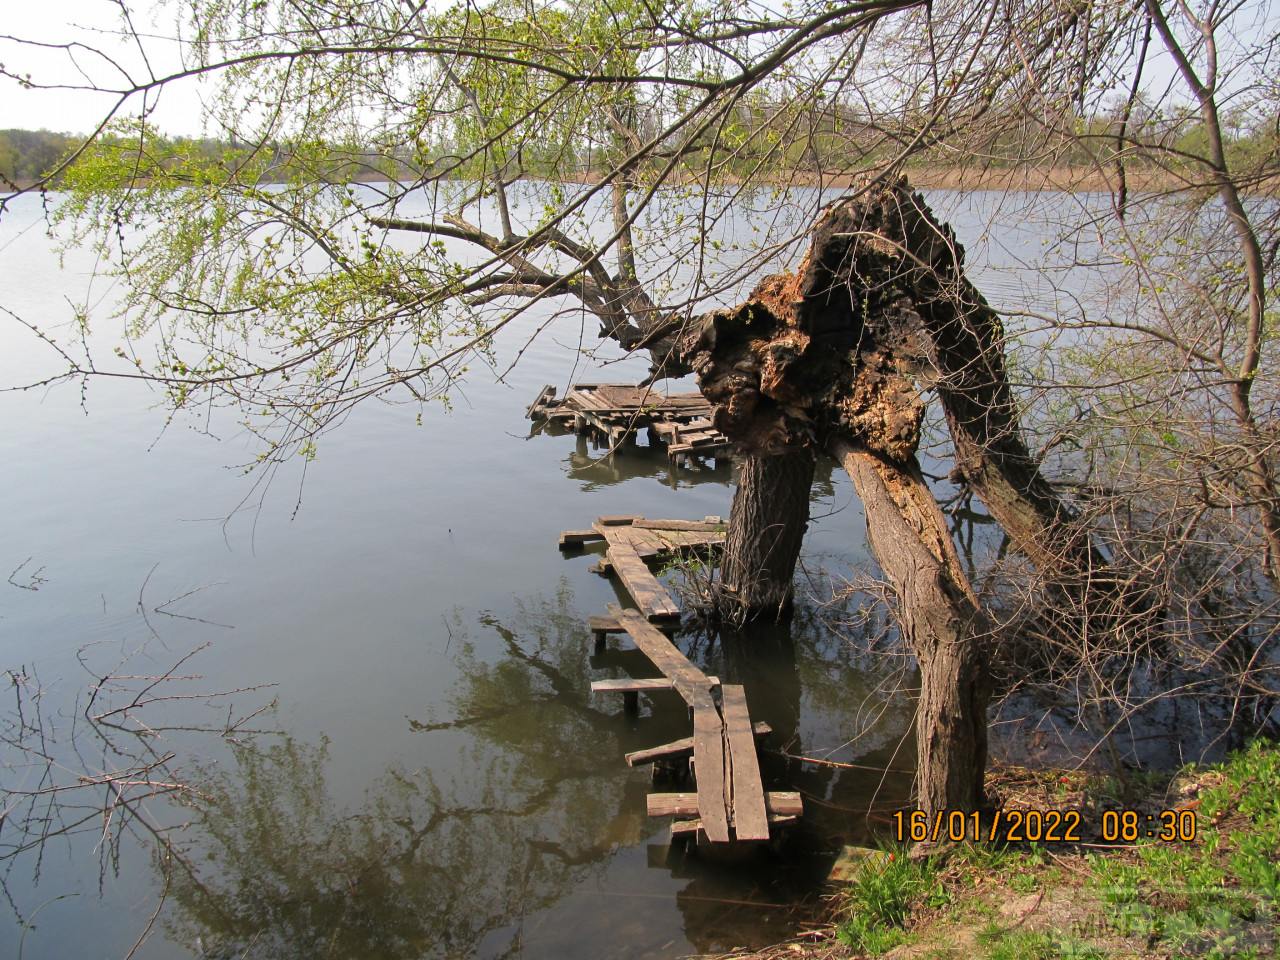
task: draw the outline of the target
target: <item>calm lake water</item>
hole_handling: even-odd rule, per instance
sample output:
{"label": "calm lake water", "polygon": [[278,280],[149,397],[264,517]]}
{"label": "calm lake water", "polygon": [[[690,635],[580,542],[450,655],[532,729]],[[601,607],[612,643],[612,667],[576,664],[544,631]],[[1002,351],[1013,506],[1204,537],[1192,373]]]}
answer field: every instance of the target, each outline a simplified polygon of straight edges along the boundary
{"label": "calm lake water", "polygon": [[[120,766],[107,744],[67,739],[97,674],[160,675],[193,650],[165,691],[191,698],[148,705],[155,724],[216,727],[265,707],[235,738],[177,729],[146,740],[181,772],[198,803],[148,803],[153,822],[171,826],[176,859],[157,856],[155,839],[137,828],[104,863],[103,823],[46,843],[43,861],[14,857],[4,878],[12,903],[0,932],[0,956],[122,958],[156,915],[139,957],[666,957],[768,943],[796,932],[840,843],[866,837],[869,816],[903,802],[911,760],[908,699],[894,692],[901,663],[844,638],[819,611],[823,569],[844,577],[865,566],[863,518],[846,476],[824,463],[815,486],[801,612],[794,627],[723,643],[682,635],[690,655],[726,680],[745,683],[753,717],[774,726],[764,769],[771,783],[804,792],[809,816],[786,849],[742,865],[670,854],[666,822],[646,819],[647,771],[626,768],[622,753],[685,735],[684,709],[656,694],[635,718],[589,691],[590,680],[645,667],[620,645],[593,657],[585,619],[619,597],[608,581],[588,572],[591,555],[561,556],[556,534],[610,512],[693,518],[730,512],[731,473],[681,471],[673,488],[663,454],[645,451],[601,463],[576,437],[530,436],[524,410],[543,383],[639,380],[646,364],[577,358],[579,323],[569,316],[541,336],[503,383],[483,369],[471,377],[450,412],[369,402],[321,442],[315,463],[287,465],[264,486],[240,469],[259,449],[231,417],[166,425],[160,398],[132,384],[100,382],[1,395],[0,565],[10,582],[0,584],[0,668],[26,674],[68,770],[96,775]],[[101,310],[115,295],[87,252],[56,258],[33,197],[0,220],[0,306],[65,335],[73,303]],[[51,352],[18,325],[0,316],[0,383],[57,369]],[[511,358],[540,313],[500,339],[498,357]],[[32,768],[5,768],[6,784],[38,789]],[[783,752],[856,764],[841,768],[802,763]],[[240,691],[213,703],[202,698],[213,691]]]}

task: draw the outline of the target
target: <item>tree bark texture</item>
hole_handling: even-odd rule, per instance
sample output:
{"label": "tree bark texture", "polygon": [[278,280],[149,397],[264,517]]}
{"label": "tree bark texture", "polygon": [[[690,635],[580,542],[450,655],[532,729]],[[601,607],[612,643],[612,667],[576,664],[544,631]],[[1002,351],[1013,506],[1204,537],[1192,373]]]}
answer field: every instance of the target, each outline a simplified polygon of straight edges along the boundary
{"label": "tree bark texture", "polygon": [[865,510],[869,545],[895,595],[895,618],[919,665],[921,685],[916,717],[918,807],[930,813],[945,810],[978,810],[984,802],[983,784],[987,755],[987,709],[990,695],[986,625],[962,569],[943,516],[914,459],[893,463],[859,446],[837,441],[832,449],[852,479]]}
{"label": "tree bark texture", "polygon": [[830,207],[813,232],[813,244],[823,252],[817,268],[825,287],[890,326],[901,356],[916,363],[916,379],[937,389],[953,441],[957,475],[975,491],[1018,548],[1046,574],[1081,583],[1105,570],[1106,560],[1090,542],[1072,510],[1047,483],[1021,435],[1019,412],[1011,391],[1004,358],[1004,331],[999,317],[964,274],[964,251],[950,227],[939,222],[922,198],[903,181],[863,191]]}
{"label": "tree bark texture", "polygon": [[749,455],[741,459],[721,568],[720,592],[716,603],[721,615],[737,623],[760,618],[785,619],[791,614],[794,573],[809,515],[809,501],[815,466],[813,452],[803,449],[774,456]]}

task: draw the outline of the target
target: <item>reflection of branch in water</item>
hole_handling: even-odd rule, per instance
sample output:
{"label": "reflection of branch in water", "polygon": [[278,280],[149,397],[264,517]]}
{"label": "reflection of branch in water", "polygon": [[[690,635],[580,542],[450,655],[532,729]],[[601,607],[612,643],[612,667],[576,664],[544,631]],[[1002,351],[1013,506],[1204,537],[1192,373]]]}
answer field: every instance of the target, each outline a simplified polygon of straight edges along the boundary
{"label": "reflection of branch in water", "polygon": [[34,592],[39,590],[40,585],[49,582],[40,575],[46,567],[41,566],[29,574],[27,584],[17,582],[14,578],[32,561],[33,557],[28,557],[9,574],[8,583],[17,588]]}
{"label": "reflection of branch in water", "polygon": [[[251,690],[167,693],[178,684],[200,679],[198,675],[182,675],[178,670],[208,645],[197,646],[160,674],[127,673],[129,661],[148,655],[145,644],[125,653],[110,669],[94,668],[89,647],[81,648],[76,657],[93,679],[76,711],[67,712],[53,704],[33,668],[6,671],[13,696],[12,706],[0,714],[0,743],[6,748],[2,763],[8,776],[0,789],[0,890],[21,923],[29,896],[9,884],[20,865],[30,870],[31,892],[39,885],[45,858],[55,841],[66,844],[68,857],[85,856],[97,862],[100,888],[119,868],[123,841],[158,844],[169,863],[182,860],[171,848],[161,805],[157,808],[154,801],[195,795],[180,750],[163,736],[175,730],[225,737],[248,734],[245,724],[271,707],[262,705],[238,717],[229,696]],[[217,720],[203,725],[192,719],[177,727],[156,714],[157,704],[171,705],[182,701],[186,713],[194,703],[217,710]]]}

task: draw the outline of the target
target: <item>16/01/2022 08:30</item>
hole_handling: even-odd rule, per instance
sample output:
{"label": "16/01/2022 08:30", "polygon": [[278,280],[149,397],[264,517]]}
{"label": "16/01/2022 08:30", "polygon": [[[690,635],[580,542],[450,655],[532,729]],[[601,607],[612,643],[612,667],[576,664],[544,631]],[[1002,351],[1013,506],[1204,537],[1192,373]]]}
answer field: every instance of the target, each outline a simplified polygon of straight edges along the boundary
{"label": "16/01/2022 08:30", "polygon": [[[899,811],[893,815],[894,837],[899,842],[942,842],[985,841],[1070,843],[1086,841],[1085,819],[1080,810],[997,809],[989,812],[937,811],[931,815],[923,811]],[[1098,830],[1089,834],[1106,842],[1130,843],[1145,839],[1167,842],[1192,842],[1197,837],[1197,820],[1194,810],[1165,810],[1146,814],[1135,810],[1109,810],[1102,812]]]}

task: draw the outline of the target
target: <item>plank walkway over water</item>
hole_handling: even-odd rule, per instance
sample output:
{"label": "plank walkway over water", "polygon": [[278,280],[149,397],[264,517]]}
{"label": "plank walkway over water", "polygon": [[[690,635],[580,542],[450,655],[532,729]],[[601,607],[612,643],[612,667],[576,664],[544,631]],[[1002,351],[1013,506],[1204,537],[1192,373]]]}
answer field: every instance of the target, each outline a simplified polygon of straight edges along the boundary
{"label": "plank walkway over water", "polygon": [[625,515],[599,517],[590,530],[565,531],[560,536],[560,549],[571,549],[602,540],[608,546],[598,572],[616,574],[645,617],[653,622],[679,619],[679,606],[650,570],[645,561],[662,561],[683,553],[699,549],[714,550],[723,545],[727,527],[719,517],[708,517],[701,521],[677,520],[650,520],[642,517]]}
{"label": "plank walkway over water", "polygon": [[756,755],[755,737],[769,732],[766,724],[753,724],[748,713],[744,689],[740,685],[723,684],[694,665],[665,634],[637,612],[610,604],[609,619],[623,630],[661,673],[692,711],[693,736],[626,756],[630,765],[691,753],[696,792],[685,794],[653,794],[647,800],[650,816],[673,816],[672,836],[700,831],[710,843],[769,840],[771,823],[792,821],[802,810],[798,794],[765,793]]}
{"label": "plank walkway over water", "polygon": [[690,550],[713,550],[723,545],[727,525],[718,517],[690,520],[652,519],[631,515],[599,516],[588,530],[565,531],[560,537],[560,549],[575,549],[597,541],[606,545],[603,567],[617,575],[640,610],[609,604],[607,614],[588,618],[598,652],[603,651],[608,634],[625,634],[662,676],[658,677],[605,679],[592,682],[592,693],[622,695],[628,711],[638,712],[639,695],[673,691],[687,704],[693,727],[691,736],[625,755],[627,765],[670,763],[688,757],[697,790],[689,793],[655,793],[647,799],[650,816],[673,816],[672,838],[695,834],[714,844],[768,841],[772,826],[794,821],[803,811],[799,794],[764,791],[755,739],[771,732],[768,724],[751,722],[743,686],[722,683],[692,662],[653,621],[669,621],[679,616],[679,609],[644,561],[665,558]]}
{"label": "plank walkway over water", "polygon": [[674,463],[710,457],[726,457],[732,450],[732,442],[712,425],[710,403],[699,393],[665,394],[652,387],[623,384],[580,384],[571,387],[563,399],[556,399],[556,387],[547,384],[526,411],[530,420],[556,422],[573,426],[576,432],[588,435],[614,448],[633,443],[639,429],[648,429],[650,438],[666,445],[668,456]]}

